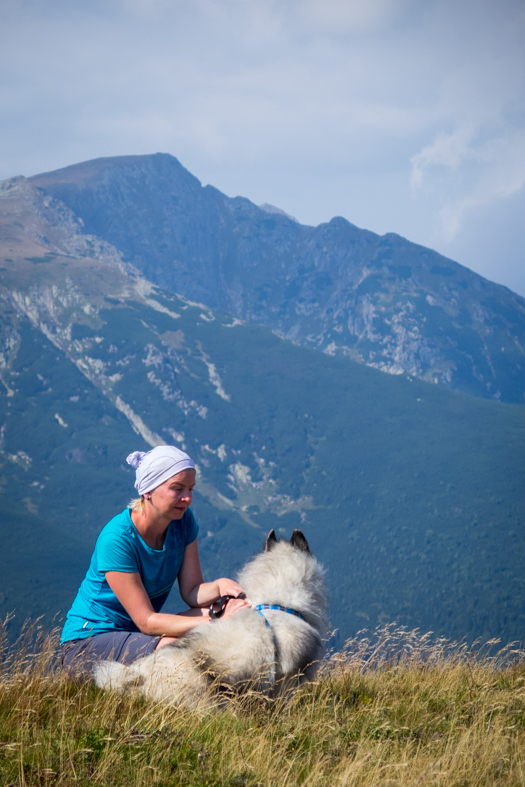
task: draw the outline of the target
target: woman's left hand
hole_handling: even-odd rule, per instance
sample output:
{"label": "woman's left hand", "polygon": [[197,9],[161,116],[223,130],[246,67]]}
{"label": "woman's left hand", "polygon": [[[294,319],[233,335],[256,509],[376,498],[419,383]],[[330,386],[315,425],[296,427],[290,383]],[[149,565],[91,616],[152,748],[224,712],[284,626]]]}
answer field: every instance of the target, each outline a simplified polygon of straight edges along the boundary
{"label": "woman's left hand", "polygon": [[217,598],[227,595],[233,596],[236,598],[243,592],[242,588],[234,581],[228,578],[221,578],[216,581],[216,583],[218,590]]}

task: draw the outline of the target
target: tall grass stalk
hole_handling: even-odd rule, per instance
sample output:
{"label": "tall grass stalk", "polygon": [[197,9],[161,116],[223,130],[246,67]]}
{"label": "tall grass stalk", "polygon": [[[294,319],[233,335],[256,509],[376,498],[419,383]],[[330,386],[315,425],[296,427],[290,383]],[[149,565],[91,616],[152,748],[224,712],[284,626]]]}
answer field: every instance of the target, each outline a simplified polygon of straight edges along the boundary
{"label": "tall grass stalk", "polygon": [[155,785],[199,787],[292,787],[296,785],[320,786],[433,785],[525,785],[525,663],[523,651],[507,648],[497,651],[492,643],[480,650],[391,627],[349,641],[342,652],[331,655],[322,666],[317,682],[300,688],[291,699],[269,700],[254,694],[232,699],[227,705],[205,715],[170,706],[149,704],[135,697],[106,693],[92,686],[68,682],[58,668],[56,657],[57,635],[29,626],[12,649],[3,644],[0,684],[0,783],[3,787],[47,785],[100,785],[104,787]]}

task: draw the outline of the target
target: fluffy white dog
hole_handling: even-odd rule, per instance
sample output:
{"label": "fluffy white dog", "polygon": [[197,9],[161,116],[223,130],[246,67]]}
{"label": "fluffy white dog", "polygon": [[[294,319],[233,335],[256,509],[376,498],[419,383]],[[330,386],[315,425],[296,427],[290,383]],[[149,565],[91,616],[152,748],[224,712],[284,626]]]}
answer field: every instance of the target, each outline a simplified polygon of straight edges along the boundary
{"label": "fluffy white dog", "polygon": [[213,703],[213,695],[225,687],[238,691],[253,689],[271,695],[313,678],[324,651],[323,645],[327,624],[327,596],[322,567],[312,555],[302,531],[294,530],[290,541],[278,540],[273,529],[267,537],[264,551],[253,558],[241,571],[238,580],[252,606],[241,610],[231,618],[193,629],[174,643],[128,666],[113,662],[102,662],[95,671],[95,681],[99,687],[123,691],[130,690],[156,701],[167,701],[194,707],[202,702]]}

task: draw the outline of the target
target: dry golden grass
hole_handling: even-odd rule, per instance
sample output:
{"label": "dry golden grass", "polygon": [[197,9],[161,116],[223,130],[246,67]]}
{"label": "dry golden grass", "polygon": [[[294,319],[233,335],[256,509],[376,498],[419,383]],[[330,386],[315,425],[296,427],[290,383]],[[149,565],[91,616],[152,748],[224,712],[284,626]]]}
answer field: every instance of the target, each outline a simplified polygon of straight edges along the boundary
{"label": "dry golden grass", "polygon": [[206,715],[148,703],[129,696],[120,696],[66,681],[56,668],[56,636],[27,636],[10,653],[4,652],[0,689],[0,785],[98,785],[110,787],[144,785],[187,785],[191,787],[291,786],[455,785],[525,785],[525,654],[508,648],[494,656],[387,626],[370,641],[361,637],[347,643],[345,650],[327,660],[316,683],[302,688],[289,701],[265,699],[254,695],[231,700],[228,705]]}

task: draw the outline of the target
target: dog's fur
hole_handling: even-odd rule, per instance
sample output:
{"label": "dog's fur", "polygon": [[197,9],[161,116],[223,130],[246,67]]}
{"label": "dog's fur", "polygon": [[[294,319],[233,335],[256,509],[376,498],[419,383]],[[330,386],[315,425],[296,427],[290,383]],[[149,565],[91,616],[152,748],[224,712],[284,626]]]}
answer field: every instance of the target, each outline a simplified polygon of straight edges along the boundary
{"label": "dog's fur", "polygon": [[[238,580],[252,608],[242,609],[231,618],[195,628],[171,644],[129,666],[113,662],[103,662],[95,670],[95,681],[99,687],[123,691],[130,690],[156,701],[166,701],[193,707],[203,702],[208,705],[221,687],[240,692],[249,688],[271,695],[312,678],[323,655],[323,644],[327,623],[327,595],[321,566],[313,556],[302,532],[295,530],[290,541],[277,540],[273,529],[267,538],[264,551],[253,558],[240,573]],[[259,604],[277,604],[298,611],[304,618],[279,610],[265,610],[263,614],[270,625],[266,624],[262,614],[253,608]]]}

